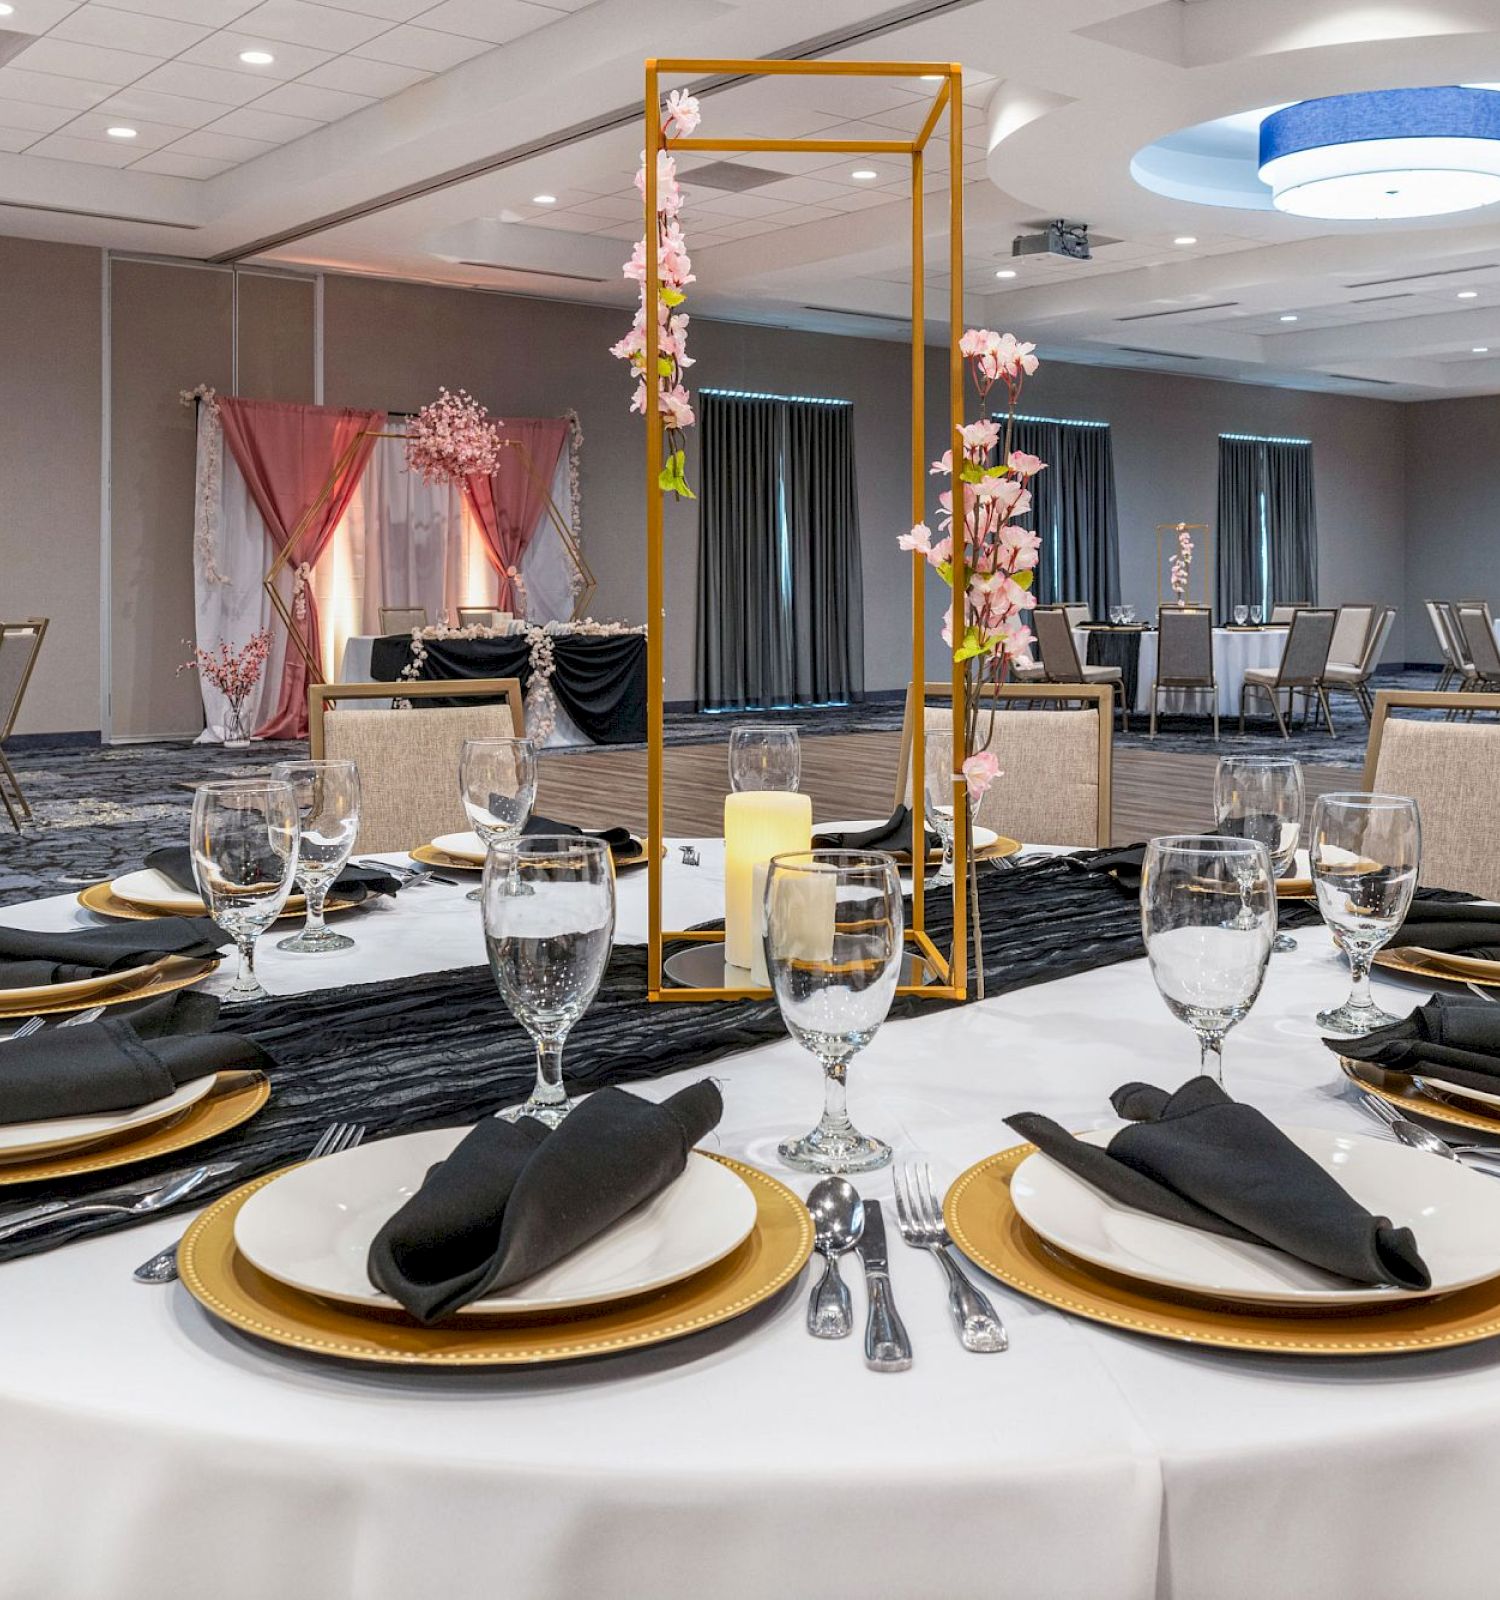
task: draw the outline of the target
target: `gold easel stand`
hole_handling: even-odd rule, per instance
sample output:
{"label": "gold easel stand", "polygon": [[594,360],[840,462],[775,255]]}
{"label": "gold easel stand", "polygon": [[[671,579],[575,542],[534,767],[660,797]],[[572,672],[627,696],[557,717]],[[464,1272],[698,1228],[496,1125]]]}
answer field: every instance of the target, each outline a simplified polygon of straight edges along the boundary
{"label": "gold easel stand", "polygon": [[[671,152],[822,152],[906,157],[911,172],[911,522],[927,520],[927,472],[924,393],[924,151],[945,109],[948,114],[949,161],[950,315],[949,370],[952,462],[962,463],[963,361],[958,348],[963,326],[962,69],[957,63],[687,59],[648,59],[645,66],[644,129],[645,160],[644,237],[656,239],[657,154],[662,147],[660,78],[664,74],[803,77],[854,77],[941,81],[930,110],[915,138],[882,140],[674,138]],[[913,886],[911,925],[905,930],[906,942],[937,981],[900,986],[898,993],[945,1000],[966,998],[968,958],[967,890],[968,864],[967,789],[961,777],[953,783],[955,830],[952,946],[945,957],[925,931],[923,740],[915,740],[912,755]],[[662,418],[656,405],[646,406],[646,449],[649,837],[658,842],[664,838],[664,650],[665,638],[663,497],[658,485],[663,449]],[[666,942],[723,942],[721,932],[663,931],[661,851],[652,849],[649,862],[648,994],[651,1000],[724,1000],[767,995],[765,989],[663,985],[663,947]],[[912,552],[912,683],[917,690],[916,725],[922,726],[922,687],[925,682],[925,559]],[[952,664],[953,750],[962,751],[965,725],[965,669],[956,654]],[[953,583],[955,610],[961,617],[967,586],[962,538],[955,540]],[[661,296],[657,252],[646,248],[645,304],[654,309]],[[647,314],[644,371],[658,371],[659,341],[657,317]],[[955,475],[949,482],[962,524],[962,489]],[[954,629],[955,652],[964,632]]]}
{"label": "gold easel stand", "polygon": [[[1211,530],[1210,525],[1200,524],[1174,523],[1156,525],[1158,607],[1179,603],[1171,588],[1167,573],[1176,550],[1177,537],[1182,531],[1195,535],[1193,560],[1189,572],[1188,592],[1180,604],[1189,605],[1198,603],[1212,607],[1211,585],[1213,572]],[[1192,601],[1193,571],[1199,572],[1202,579],[1202,601]]]}
{"label": "gold easel stand", "polygon": [[[324,485],[278,553],[262,580],[265,591],[307,666],[310,682],[324,682],[322,664],[315,660],[311,646],[297,624],[292,608],[288,607],[276,586],[276,577],[290,561],[293,550],[318,510],[329,500],[336,483],[365,439],[402,439],[405,435],[365,430],[355,436],[335,462]],[[518,451],[525,471],[544,499],[544,508],[580,578],[571,618],[576,621],[585,613],[597,587],[597,579],[587,563],[580,546],[536,470],[531,454],[519,440],[501,439],[502,447]]]}

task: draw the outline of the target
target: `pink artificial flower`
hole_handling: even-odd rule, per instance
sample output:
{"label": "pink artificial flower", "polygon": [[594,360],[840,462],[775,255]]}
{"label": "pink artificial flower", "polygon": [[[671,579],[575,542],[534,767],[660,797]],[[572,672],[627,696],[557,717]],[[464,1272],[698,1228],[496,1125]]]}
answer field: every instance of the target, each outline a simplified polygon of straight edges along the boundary
{"label": "pink artificial flower", "polygon": [[939,474],[951,477],[952,469],[952,453],[950,449],[944,451],[942,457],[931,465],[930,474],[935,475]]}
{"label": "pink artificial flower", "polygon": [[961,441],[966,452],[975,452],[975,459],[983,458],[998,442],[1000,431],[999,424],[991,419],[985,419],[965,426],[960,431]]}
{"label": "pink artificial flower", "polygon": [[682,90],[673,90],[667,98],[667,116],[662,130],[667,137],[690,137],[699,125],[701,118],[698,100]]}
{"label": "pink artificial flower", "polygon": [[992,751],[984,750],[967,757],[962,764],[962,770],[971,800],[979,800],[1002,774],[997,755]]}
{"label": "pink artificial flower", "polygon": [[998,530],[997,539],[1001,548],[1014,553],[1018,558],[1013,564],[1013,570],[1025,570],[1035,566],[1039,553],[1041,542],[1040,536],[1034,531],[1008,522]]}
{"label": "pink artificial flower", "polygon": [[661,413],[668,419],[668,426],[675,428],[684,428],[694,426],[694,414],[687,391],[681,384],[661,391],[660,402]]}
{"label": "pink artificial flower", "polygon": [[987,330],[968,329],[961,337],[959,344],[960,354],[967,358],[981,355],[985,349],[988,341],[996,337]]}
{"label": "pink artificial flower", "polygon": [[898,547],[906,551],[917,551],[925,555],[931,550],[931,531],[925,523],[916,523],[910,532],[899,536]]}
{"label": "pink artificial flower", "polygon": [[1045,463],[1034,455],[1019,451],[1012,451],[1009,457],[1008,464],[1012,473],[1024,478],[1033,476],[1045,469]]}

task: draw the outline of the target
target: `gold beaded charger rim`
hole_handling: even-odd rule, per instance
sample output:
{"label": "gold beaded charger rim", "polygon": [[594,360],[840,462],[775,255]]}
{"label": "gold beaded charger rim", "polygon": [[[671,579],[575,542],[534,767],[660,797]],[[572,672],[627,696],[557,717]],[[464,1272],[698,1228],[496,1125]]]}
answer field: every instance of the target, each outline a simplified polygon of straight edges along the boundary
{"label": "gold beaded charger rim", "polygon": [[1374,957],[1374,965],[1409,975],[1449,982],[1474,983],[1487,987],[1500,988],[1500,963],[1453,953],[1434,951],[1416,945],[1381,949]]}
{"label": "gold beaded charger rim", "polygon": [[93,1141],[72,1154],[60,1151],[38,1159],[0,1162],[0,1186],[46,1181],[101,1171],[144,1161],[207,1141],[244,1123],[262,1108],[270,1094],[270,1082],[263,1073],[252,1071],[221,1072],[209,1094],[166,1122],[153,1123],[105,1142]]}
{"label": "gold beaded charger rim", "polygon": [[145,982],[132,982],[130,973],[102,974],[96,986],[80,991],[70,985],[67,997],[47,1002],[32,999],[25,1001],[0,1001],[0,1019],[38,1015],[50,1015],[137,1002],[186,987],[210,975],[220,964],[218,958],[196,958],[172,956],[142,969],[156,974]]}
{"label": "gold beaded charger rim", "polygon": [[1424,1093],[1410,1075],[1381,1068],[1377,1065],[1339,1056],[1340,1064],[1345,1074],[1361,1088],[1398,1109],[1431,1119],[1500,1137],[1500,1114],[1488,1112],[1481,1105],[1464,1098],[1460,1089],[1435,1093]]}
{"label": "gold beaded charger rim", "polygon": [[986,1272],[1026,1296],[1085,1319],[1141,1335],[1199,1346],[1249,1352],[1321,1357],[1343,1357],[1409,1353],[1463,1345],[1500,1335],[1500,1276],[1454,1294],[1357,1309],[1254,1310],[1248,1306],[1171,1294],[1154,1286],[1092,1268],[1047,1244],[1023,1222],[1009,1196],[1013,1172],[1037,1147],[1025,1143],[983,1159],[963,1172],[949,1190],[944,1209],[950,1235],[963,1253]]}
{"label": "gold beaded charger rim", "polygon": [[[170,916],[207,915],[206,911],[192,912],[180,910],[151,909],[142,904],[121,899],[113,894],[110,880],[104,880],[80,890],[76,897],[78,903],[95,914],[114,920],[156,920]],[[300,918],[305,914],[305,899],[299,895],[290,896],[277,920]],[[325,903],[325,915],[353,909],[365,902],[331,899]]]}
{"label": "gold beaded charger rim", "polygon": [[234,1218],[250,1196],[280,1175],[272,1172],[215,1201],[189,1228],[178,1249],[179,1274],[186,1288],[213,1317],[260,1340],[318,1355],[380,1365],[449,1368],[520,1366],[571,1361],[664,1343],[734,1320],[781,1291],[798,1276],[813,1250],[814,1229],[805,1205],[788,1187],[758,1169],[720,1155],[710,1155],[742,1177],[756,1198],[757,1216],[750,1236],[734,1252],[696,1275],[655,1292],[555,1316],[465,1317],[427,1328],[399,1312],[361,1309],[320,1299],[280,1283],[255,1269],[234,1246]]}

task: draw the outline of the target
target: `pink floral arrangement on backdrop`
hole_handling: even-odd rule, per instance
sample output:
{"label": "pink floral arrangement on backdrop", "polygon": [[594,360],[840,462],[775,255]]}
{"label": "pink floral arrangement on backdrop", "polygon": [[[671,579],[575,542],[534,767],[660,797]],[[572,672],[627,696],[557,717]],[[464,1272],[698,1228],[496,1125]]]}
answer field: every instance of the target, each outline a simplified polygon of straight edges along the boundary
{"label": "pink floral arrangement on backdrop", "polygon": [[[1037,457],[1012,449],[1015,415],[1025,379],[1039,368],[1033,345],[986,329],[969,329],[959,343],[983,409],[997,383],[1006,388],[1007,410],[1003,426],[989,415],[960,429],[962,457],[957,476],[962,487],[965,578],[962,637],[955,655],[967,665],[965,751],[961,769],[972,800],[976,800],[1001,776],[997,758],[990,748],[995,701],[990,701],[990,725],[983,743],[978,739],[981,692],[986,683],[1004,683],[1008,662],[1028,658],[1032,634],[1023,614],[1033,606],[1033,573],[1039,562],[1040,536],[1014,520],[1031,512],[1032,496],[1027,482],[1046,467]],[[953,583],[953,504],[951,490],[938,496],[940,538],[934,542],[929,526],[920,522],[899,539],[901,548],[920,552],[951,588]],[[952,449],[931,465],[932,474],[952,473]],[[943,618],[943,641],[952,644],[953,608],[951,603]]]}
{"label": "pink floral arrangement on backdrop", "polygon": [[461,481],[471,474],[490,475],[498,466],[502,447],[498,419],[492,419],[486,408],[462,389],[455,394],[442,387],[436,400],[423,406],[409,424],[404,442],[407,466],[430,484]]}
{"label": "pink floral arrangement on backdrop", "polygon": [[1186,605],[1188,596],[1189,575],[1194,553],[1194,543],[1186,524],[1178,524],[1177,529],[1178,550],[1170,564],[1170,586],[1179,606]]}
{"label": "pink floral arrangement on backdrop", "polygon": [[[624,277],[640,283],[640,300],[630,333],[611,347],[611,355],[628,362],[637,381],[630,409],[645,414],[651,387],[665,425],[665,456],[658,480],[660,488],[682,498],[695,498],[685,477],[684,430],[695,424],[695,414],[682,375],[693,363],[686,350],[689,316],[678,308],[684,304],[686,286],[695,281],[679,217],[685,200],[676,177],[675,160],[666,148],[658,150],[655,230],[660,296],[655,312],[658,335],[658,370],[649,383],[646,371],[647,261],[645,239],[639,240],[623,270]],[[675,137],[690,137],[701,121],[697,99],[675,90],[668,97],[661,130],[664,143]],[[646,178],[644,151],[635,184],[644,197]]]}
{"label": "pink floral arrangement on backdrop", "polygon": [[257,631],[241,649],[235,650],[223,639],[212,652],[195,645],[193,656],[179,667],[178,671],[196,670],[226,699],[237,723],[241,720],[244,704],[259,681],[270,654],[271,635],[268,628]]}

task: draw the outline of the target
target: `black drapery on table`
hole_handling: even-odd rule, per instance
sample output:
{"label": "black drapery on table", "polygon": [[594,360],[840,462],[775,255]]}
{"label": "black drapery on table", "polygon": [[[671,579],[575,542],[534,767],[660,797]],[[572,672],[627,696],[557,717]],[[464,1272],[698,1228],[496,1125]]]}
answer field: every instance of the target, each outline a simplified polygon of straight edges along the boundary
{"label": "black drapery on table", "polygon": [[[551,639],[554,668],[549,683],[560,707],[592,742],[599,744],[629,744],[645,742],[647,701],[646,640],[642,633],[619,634],[555,634]],[[524,694],[528,692],[533,674],[530,658],[531,642],[525,634],[490,638],[423,639],[426,654],[417,677],[424,680],[494,677],[519,678]],[[395,682],[412,659],[410,634],[377,637],[372,646],[371,675],[375,681]],[[428,705],[445,704],[434,699]]]}
{"label": "black drapery on table", "polygon": [[1087,665],[1118,666],[1122,671],[1122,690],[1123,702],[1127,709],[1133,709],[1137,703],[1140,650],[1142,629],[1104,629],[1097,628],[1087,631]]}

